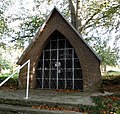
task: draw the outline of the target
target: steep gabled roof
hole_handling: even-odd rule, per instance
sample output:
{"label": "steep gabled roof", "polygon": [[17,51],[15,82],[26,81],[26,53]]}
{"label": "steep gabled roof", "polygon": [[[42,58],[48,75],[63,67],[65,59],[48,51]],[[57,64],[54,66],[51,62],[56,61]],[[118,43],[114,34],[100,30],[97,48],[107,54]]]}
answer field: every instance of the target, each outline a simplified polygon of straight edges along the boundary
{"label": "steep gabled roof", "polygon": [[42,32],[42,31],[44,28],[46,24],[50,19],[54,13],[55,12],[57,12],[65,21],[71,28],[74,32],[75,30],[75,33],[80,37],[78,38],[82,38],[81,39],[92,52],[97,58],[100,62],[101,60],[101,59],[98,55],[86,42],[83,38],[71,24],[66,20],[56,7],[54,7],[47,19],[41,27],[41,28],[38,29],[38,31],[33,39],[29,45],[23,53],[21,57],[19,59],[17,63],[17,64],[21,64],[21,62],[25,57],[27,54],[32,48],[34,44],[39,37]]}

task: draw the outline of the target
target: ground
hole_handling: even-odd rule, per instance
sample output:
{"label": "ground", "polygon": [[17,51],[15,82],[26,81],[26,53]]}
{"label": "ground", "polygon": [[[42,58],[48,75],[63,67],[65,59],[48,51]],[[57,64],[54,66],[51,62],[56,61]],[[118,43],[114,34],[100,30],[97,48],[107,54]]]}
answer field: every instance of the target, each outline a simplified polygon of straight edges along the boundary
{"label": "ground", "polygon": [[106,85],[104,88],[105,91],[112,92],[120,92],[120,85]]}
{"label": "ground", "polygon": [[[98,92],[92,93],[94,92],[88,92],[72,91],[66,90],[68,91],[62,90],[58,90],[60,91],[54,90],[30,90],[29,98],[28,102],[29,101],[31,109],[36,109],[41,110],[45,109],[46,110],[51,110],[72,112],[79,112],[87,114],[119,114],[120,112],[120,85],[112,86],[114,85],[106,85],[108,86],[104,86],[105,93]],[[5,103],[8,99],[9,101],[11,98],[14,105],[14,99],[15,101],[18,100],[21,104],[21,100],[25,106],[25,102],[24,104],[23,99],[25,96],[25,90],[16,90],[16,88],[8,86],[2,86],[4,87],[0,88],[0,98],[4,98],[5,100],[4,99]],[[39,105],[38,103],[39,101]],[[17,103],[16,105],[18,105]]]}
{"label": "ground", "polygon": [[[107,80],[105,79],[103,82],[103,87],[101,88],[101,92],[84,92],[68,90],[30,90],[29,97],[29,98],[26,103],[25,99],[24,101],[25,93],[27,91],[23,90],[18,90],[15,85],[8,86],[8,85],[0,87],[0,103],[1,105],[0,106],[3,110],[4,105],[7,101],[7,105],[11,105],[18,106],[18,105],[22,106],[23,111],[27,107],[29,111],[30,110],[39,110],[37,111],[45,110],[50,111],[62,111],[66,113],[67,112],[72,112],[75,114],[82,112],[80,113],[83,114],[120,114],[120,86],[119,79],[118,77],[111,80],[111,78]],[[14,107],[13,106],[13,110],[17,110],[19,108],[14,109]],[[27,106],[26,107],[23,108],[23,106]],[[9,109],[9,108],[10,107],[6,108]],[[21,109],[20,107],[19,111]],[[17,100],[17,105],[16,103]],[[0,110],[1,112],[1,108]]]}

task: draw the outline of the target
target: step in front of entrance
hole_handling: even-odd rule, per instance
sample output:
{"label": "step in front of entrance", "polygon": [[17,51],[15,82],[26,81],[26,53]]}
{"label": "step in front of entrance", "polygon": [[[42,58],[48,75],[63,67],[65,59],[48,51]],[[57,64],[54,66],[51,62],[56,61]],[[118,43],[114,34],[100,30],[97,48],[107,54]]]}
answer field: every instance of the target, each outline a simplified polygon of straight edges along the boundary
{"label": "step in front of entrance", "polygon": [[73,105],[73,106],[69,104],[61,104],[57,103],[45,102],[34,101],[30,100],[20,99],[16,99],[4,98],[0,98],[0,114],[81,114],[83,113],[72,111],[67,111],[69,110],[65,111],[54,110],[40,109],[36,109],[31,107],[34,106],[52,106],[50,107],[58,106],[66,108],[66,109],[78,107],[78,106]]}
{"label": "step in front of entrance", "polygon": [[33,109],[30,107],[20,106],[12,105],[4,104],[0,104],[0,114],[82,114],[84,113],[76,112],[71,112],[65,111],[51,110],[45,110],[41,109],[43,110],[37,109]]}

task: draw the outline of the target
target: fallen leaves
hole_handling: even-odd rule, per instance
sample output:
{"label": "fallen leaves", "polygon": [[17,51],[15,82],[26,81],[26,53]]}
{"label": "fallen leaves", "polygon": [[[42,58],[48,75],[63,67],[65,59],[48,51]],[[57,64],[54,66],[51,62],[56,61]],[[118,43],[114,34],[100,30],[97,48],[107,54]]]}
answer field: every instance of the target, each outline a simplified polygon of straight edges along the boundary
{"label": "fallen leaves", "polygon": [[106,98],[110,99],[114,101],[120,101],[120,97],[116,96],[104,96],[104,98]]}
{"label": "fallen leaves", "polygon": [[76,112],[80,112],[80,109],[79,109],[75,107],[76,108],[67,109],[63,107],[55,106],[49,106],[45,105],[41,105],[39,106],[32,106],[33,109],[41,109],[54,110],[64,111],[68,112],[72,111]]}
{"label": "fallen leaves", "polygon": [[65,92],[69,93],[74,92],[80,92],[80,90],[76,90],[64,89],[58,89],[53,91],[61,92]]}

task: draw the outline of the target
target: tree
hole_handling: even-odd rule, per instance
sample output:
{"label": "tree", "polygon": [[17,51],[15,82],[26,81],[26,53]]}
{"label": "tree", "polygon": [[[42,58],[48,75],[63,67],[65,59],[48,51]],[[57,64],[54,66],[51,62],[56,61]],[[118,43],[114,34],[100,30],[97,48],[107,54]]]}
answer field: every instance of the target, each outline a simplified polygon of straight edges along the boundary
{"label": "tree", "polygon": [[0,40],[0,45],[1,47],[3,43],[4,46],[5,44],[3,40],[6,34],[8,34],[8,27],[7,22],[8,24],[8,19],[5,15],[5,13],[8,9],[9,5],[11,4],[11,0],[3,0],[1,1],[0,2],[0,38],[1,42]]}
{"label": "tree", "polygon": [[[92,1],[88,0],[84,1],[80,0],[68,0],[69,4],[69,8],[71,15],[71,22],[74,26],[80,33],[88,28],[92,27],[94,29],[98,27],[109,28],[108,30],[112,30],[114,29],[118,30],[119,28],[119,20],[115,19],[115,18],[119,17],[120,1],[118,0],[110,0],[112,1],[107,0],[103,1],[105,0],[99,0],[95,1],[97,0]],[[74,3],[75,5],[76,3],[76,9],[75,7]],[[76,26],[77,25],[79,26]]]}
{"label": "tree", "polygon": [[36,32],[38,29],[42,24],[44,20],[44,19],[40,17],[37,15],[36,16],[32,16],[25,19],[24,22],[19,24],[19,29],[18,30],[20,31],[17,31],[14,37],[11,41],[14,42],[15,41],[16,42],[15,45],[16,47],[23,48],[24,50],[24,45],[25,47],[24,43],[27,42],[29,43],[33,37],[34,37]]}
{"label": "tree", "polygon": [[[78,31],[78,32],[83,34],[86,39],[97,53],[101,56],[102,60],[102,67],[103,65],[105,70],[107,65],[113,66],[117,64],[119,57],[120,59],[119,52],[119,48],[115,42],[117,42],[119,40],[119,35],[114,36],[114,41],[113,46],[111,46],[109,45],[110,41],[110,37],[114,30],[116,33],[118,32],[120,28],[119,26],[120,24],[118,18],[120,14],[119,15],[120,5],[120,1],[118,0],[110,0],[112,1],[107,0],[103,1],[101,0],[95,1],[97,0],[92,1],[92,2],[88,0],[84,1],[79,0],[73,1],[75,0],[68,0],[69,4],[69,8],[71,16],[71,22],[73,25]],[[91,36],[89,33],[91,33],[92,32]],[[75,3],[76,5],[76,6],[74,5]]]}
{"label": "tree", "polygon": [[[120,28],[119,18],[118,20],[119,15],[120,1],[118,0],[93,0],[95,1],[89,0],[84,0],[86,1],[80,0],[57,0],[57,4],[59,8],[66,17],[73,25],[80,34],[82,34],[86,41],[96,50],[103,60],[104,65],[114,65],[118,59],[119,58],[118,51],[119,53],[118,44],[114,42],[117,42],[119,39],[119,32],[118,32]],[[20,23],[17,31],[15,30],[12,31],[12,39],[11,41],[15,42],[16,45],[24,48],[25,43],[30,41],[34,35],[37,29],[43,22],[48,14],[49,14],[51,5],[54,3],[52,0],[34,0],[33,12],[35,12],[33,14],[29,14],[29,10],[25,10],[25,7],[22,6],[20,7],[22,12],[23,13],[19,14],[15,19],[13,16],[12,20],[17,21],[15,20],[19,20]],[[111,37],[115,38],[113,45],[114,46],[110,46],[109,44],[103,45],[108,42],[110,42]],[[43,10],[45,11],[41,10],[44,4],[47,7]],[[115,35],[114,36],[111,34],[115,33]],[[24,1],[21,1],[21,5],[22,3]],[[109,54],[109,59],[108,58],[107,54],[108,56]],[[106,61],[106,60],[110,60],[108,61],[110,62]],[[110,59],[115,58],[112,60]]]}
{"label": "tree", "polygon": [[3,8],[0,4],[0,39],[7,28],[6,19],[4,17],[4,13]]}
{"label": "tree", "polygon": [[107,65],[111,66],[115,66],[118,64],[119,56],[120,58],[119,54],[119,50],[120,52],[119,48],[113,47],[112,49],[109,45],[109,42],[110,44],[109,39],[107,39],[101,40],[100,38],[96,38],[96,45],[95,43],[93,48],[95,49],[95,50],[100,56],[102,60],[102,64],[101,65],[103,69],[103,70],[106,74],[106,67]]}
{"label": "tree", "polygon": [[4,58],[2,54],[5,50],[2,48],[0,48],[0,75],[2,70],[11,69],[10,63],[5,57]]}
{"label": "tree", "polygon": [[10,0],[5,0],[3,1],[4,0],[0,1],[0,74],[1,72],[1,71],[7,69],[11,69],[11,67],[10,63],[7,59],[7,58],[3,56],[3,53],[7,52],[6,51],[6,47],[7,45],[5,41],[4,40],[5,36],[7,33],[8,32],[7,19],[5,16],[5,12],[10,4],[11,3]]}

